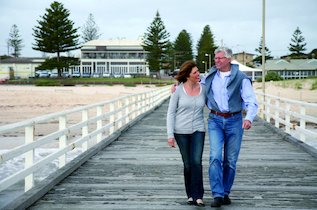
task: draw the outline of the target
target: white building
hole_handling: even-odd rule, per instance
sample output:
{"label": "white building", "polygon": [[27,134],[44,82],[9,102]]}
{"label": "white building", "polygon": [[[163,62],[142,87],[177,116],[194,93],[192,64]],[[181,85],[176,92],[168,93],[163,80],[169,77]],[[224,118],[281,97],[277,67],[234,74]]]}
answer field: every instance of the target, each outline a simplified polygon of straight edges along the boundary
{"label": "white building", "polygon": [[81,75],[88,75],[92,76],[101,77],[109,74],[114,76],[119,75],[121,76],[126,75],[149,75],[149,70],[148,66],[146,62],[146,53],[143,48],[141,40],[134,40],[118,39],[116,40],[93,40],[86,43],[81,47],[81,51],[80,66]]}

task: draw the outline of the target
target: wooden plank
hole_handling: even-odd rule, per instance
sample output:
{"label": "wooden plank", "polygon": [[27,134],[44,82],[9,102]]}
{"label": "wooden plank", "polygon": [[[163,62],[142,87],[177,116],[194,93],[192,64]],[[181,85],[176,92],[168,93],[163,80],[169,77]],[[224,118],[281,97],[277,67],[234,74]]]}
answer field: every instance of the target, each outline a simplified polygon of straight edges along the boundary
{"label": "wooden plank", "polygon": [[[195,209],[195,207],[186,205],[186,198],[183,180],[181,158],[178,149],[168,148],[166,138],[166,114],[168,102],[165,102],[162,106],[125,132],[119,139],[95,155],[33,205],[30,209],[125,209],[129,210],[152,209]],[[305,152],[302,148],[283,140],[282,136],[275,133],[261,120],[257,119],[251,130],[245,132],[236,177],[231,196],[233,204],[225,209],[245,210],[254,209],[317,209],[317,163],[316,158]],[[206,141],[203,157],[204,182],[205,192],[204,199],[208,209],[211,201],[208,173],[209,150],[208,135]]]}

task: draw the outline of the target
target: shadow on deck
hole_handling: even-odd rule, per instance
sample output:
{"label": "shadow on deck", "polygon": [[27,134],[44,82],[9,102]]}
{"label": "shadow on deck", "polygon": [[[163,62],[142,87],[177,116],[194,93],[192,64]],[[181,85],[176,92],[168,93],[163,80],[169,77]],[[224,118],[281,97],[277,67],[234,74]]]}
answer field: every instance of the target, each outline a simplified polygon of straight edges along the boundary
{"label": "shadow on deck", "polygon": [[[152,113],[146,116],[135,125],[125,132],[114,142],[100,151],[54,187],[39,200],[30,207],[30,209],[130,209],[138,210],[143,209],[169,209],[174,210],[183,209],[203,209],[199,207],[186,205],[186,196],[184,188],[182,170],[182,161],[178,150],[167,147],[166,126],[166,115],[168,100],[165,103]],[[264,121],[256,119],[252,129],[245,132],[244,139],[239,160],[236,178],[231,195],[233,204],[229,206],[223,206],[222,209],[232,209],[236,210],[249,209],[317,209],[317,165],[316,150],[307,147],[299,143],[287,141],[293,139],[287,135],[281,135]],[[209,144],[207,134],[203,158],[205,195],[204,200],[208,209],[211,199],[208,177]]]}

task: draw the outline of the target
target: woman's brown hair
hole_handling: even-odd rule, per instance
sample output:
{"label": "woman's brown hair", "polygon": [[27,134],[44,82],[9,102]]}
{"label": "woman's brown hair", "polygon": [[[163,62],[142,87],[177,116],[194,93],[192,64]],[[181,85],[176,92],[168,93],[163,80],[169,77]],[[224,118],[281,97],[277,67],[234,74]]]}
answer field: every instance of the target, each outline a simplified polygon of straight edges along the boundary
{"label": "woman's brown hair", "polygon": [[175,76],[175,78],[179,83],[183,82],[183,83],[187,81],[187,79],[189,76],[191,72],[194,67],[197,67],[197,65],[194,61],[190,60],[186,61],[181,65],[179,73]]}

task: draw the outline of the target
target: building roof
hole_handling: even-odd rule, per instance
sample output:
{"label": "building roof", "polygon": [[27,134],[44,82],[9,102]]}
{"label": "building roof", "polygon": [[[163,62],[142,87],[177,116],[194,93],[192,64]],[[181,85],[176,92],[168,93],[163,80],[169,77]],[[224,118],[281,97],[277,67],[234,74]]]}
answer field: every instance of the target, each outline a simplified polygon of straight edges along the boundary
{"label": "building roof", "polygon": [[287,60],[281,59],[273,59],[271,60],[266,60],[265,64],[265,68],[268,70],[316,70],[317,68],[317,59],[291,59]]}
{"label": "building roof", "polygon": [[233,56],[240,55],[248,55],[253,56],[256,54],[249,53],[242,51],[244,52],[234,53]]}
{"label": "building roof", "polygon": [[142,45],[142,40],[136,40],[118,39],[110,39],[108,40],[94,40],[86,42],[83,46],[138,46]]}
{"label": "building roof", "polygon": [[239,70],[245,72],[251,72],[258,71],[262,71],[261,69],[253,68],[246,66],[240,63],[236,60],[232,60],[231,63],[234,64],[238,64],[239,66]]}
{"label": "building roof", "polygon": [[89,41],[82,45],[81,50],[106,50],[104,49],[111,50],[115,50],[134,49],[141,50],[143,49],[142,44],[142,40],[140,39],[136,40],[118,39],[110,39],[108,40],[95,40]]}
{"label": "building roof", "polygon": [[15,58],[17,57],[11,57],[13,58],[2,59],[1,58],[0,63],[10,64],[14,63],[15,64],[27,64],[34,63],[38,64],[39,63],[43,63],[45,60],[45,58],[35,57],[21,57]]}

